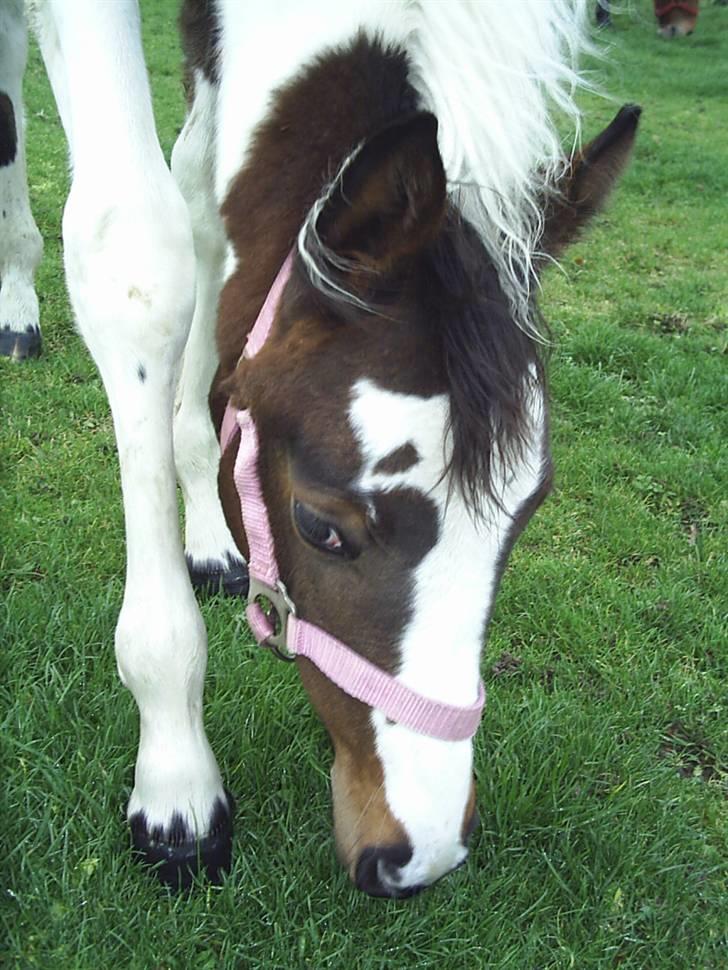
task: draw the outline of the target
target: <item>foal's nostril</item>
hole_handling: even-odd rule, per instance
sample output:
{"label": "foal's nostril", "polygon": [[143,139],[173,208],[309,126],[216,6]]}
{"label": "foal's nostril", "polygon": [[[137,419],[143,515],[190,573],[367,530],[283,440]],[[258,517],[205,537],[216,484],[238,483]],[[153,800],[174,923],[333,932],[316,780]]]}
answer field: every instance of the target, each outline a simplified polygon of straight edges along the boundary
{"label": "foal's nostril", "polygon": [[363,850],[356,865],[355,882],[358,888],[372,896],[402,898],[413,895],[425,887],[420,885],[400,887],[398,883],[399,870],[412,858],[412,848],[406,844],[378,847],[368,847]]}

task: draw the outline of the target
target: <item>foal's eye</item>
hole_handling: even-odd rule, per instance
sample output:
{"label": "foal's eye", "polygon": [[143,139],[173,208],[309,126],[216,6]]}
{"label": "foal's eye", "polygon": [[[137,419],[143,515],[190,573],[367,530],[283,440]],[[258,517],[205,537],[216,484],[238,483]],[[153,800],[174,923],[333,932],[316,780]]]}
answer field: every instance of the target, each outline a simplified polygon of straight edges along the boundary
{"label": "foal's eye", "polygon": [[302,537],[317,548],[330,553],[350,558],[352,554],[344,538],[334,525],[321,518],[308,507],[297,500],[293,502],[293,514],[296,525]]}

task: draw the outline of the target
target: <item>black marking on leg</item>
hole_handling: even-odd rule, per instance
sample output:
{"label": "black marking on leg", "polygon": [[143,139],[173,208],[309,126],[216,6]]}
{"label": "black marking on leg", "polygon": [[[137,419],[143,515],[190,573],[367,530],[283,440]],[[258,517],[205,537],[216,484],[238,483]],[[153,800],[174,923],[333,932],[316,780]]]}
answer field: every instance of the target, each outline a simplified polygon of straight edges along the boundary
{"label": "black marking on leg", "polygon": [[221,882],[222,874],[230,871],[232,850],[233,819],[235,804],[231,794],[225,789],[226,803],[218,798],[215,802],[206,834],[199,840],[192,834],[179,813],[174,814],[167,829],[157,825],[149,830],[145,814],[141,812],[135,814],[129,821],[133,854],[137,860],[154,868],[154,873],[161,882],[176,892],[190,888],[195,876],[203,876],[215,885]]}
{"label": "black marking on leg", "polygon": [[603,28],[612,26],[610,4],[610,0],[597,0],[596,11],[596,25]]}
{"label": "black marking on leg", "polygon": [[137,371],[138,378],[141,383],[145,383],[147,375],[145,367],[141,364],[139,364]]}
{"label": "black marking on leg", "polygon": [[7,324],[0,332],[0,356],[8,357],[18,361],[40,357],[42,345],[40,329],[29,325],[24,333],[12,331]]}
{"label": "black marking on leg", "polygon": [[201,562],[195,561],[187,554],[186,559],[191,582],[194,589],[202,595],[214,595],[221,592],[226,595],[236,597],[247,596],[249,584],[248,569],[247,564],[242,560],[233,560],[228,556],[226,564],[222,565],[219,561],[208,560]]}
{"label": "black marking on leg", "polygon": [[4,92],[0,92],[0,167],[10,165],[15,159],[17,151],[17,133],[14,109],[10,97]]}

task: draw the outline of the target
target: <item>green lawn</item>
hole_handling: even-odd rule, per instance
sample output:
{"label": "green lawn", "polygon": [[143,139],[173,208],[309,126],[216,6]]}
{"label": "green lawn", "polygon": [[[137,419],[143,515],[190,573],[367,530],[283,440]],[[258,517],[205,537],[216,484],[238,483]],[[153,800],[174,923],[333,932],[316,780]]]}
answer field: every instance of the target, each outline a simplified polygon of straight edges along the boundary
{"label": "green lawn", "polygon": [[[234,867],[227,884],[175,899],[130,862],[123,814],[132,776],[137,716],[133,700],[117,681],[112,644],[124,573],[123,521],[111,422],[99,377],[70,319],[61,266],[60,217],[67,181],[66,149],[37,51],[33,51],[26,83],[32,203],[47,248],[39,279],[45,356],[21,367],[2,360],[0,481],[2,592],[2,880],[0,964],[17,968],[286,968],[608,968],[696,970],[725,967],[728,919],[726,790],[727,525],[728,121],[728,9],[704,3],[695,37],[667,44],[656,37],[647,0],[638,0],[607,37],[612,47],[598,69],[605,90],[645,108],[635,159],[608,212],[545,282],[542,305],[554,331],[551,372],[557,488],[521,539],[503,583],[483,664],[490,700],[476,747],[481,822],[467,866],[412,901],[377,901],[356,893],[335,861],[330,816],[328,742],[291,668],[255,650],[237,603],[215,599],[203,604],[211,644],[206,698],[208,733],[238,804]],[[145,34],[163,148],[168,154],[183,118],[174,2],[145,0]],[[585,97],[587,137],[608,121],[617,104]]]}

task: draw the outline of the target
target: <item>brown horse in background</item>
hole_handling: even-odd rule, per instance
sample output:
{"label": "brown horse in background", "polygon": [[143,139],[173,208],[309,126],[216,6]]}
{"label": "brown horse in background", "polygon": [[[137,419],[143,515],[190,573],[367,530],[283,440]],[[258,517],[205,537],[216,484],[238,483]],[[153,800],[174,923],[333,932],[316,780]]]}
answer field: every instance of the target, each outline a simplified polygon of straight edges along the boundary
{"label": "brown horse in background", "polygon": [[699,12],[699,0],[654,0],[655,15],[659,23],[658,32],[663,38],[672,38],[678,36],[686,36],[694,32]]}

